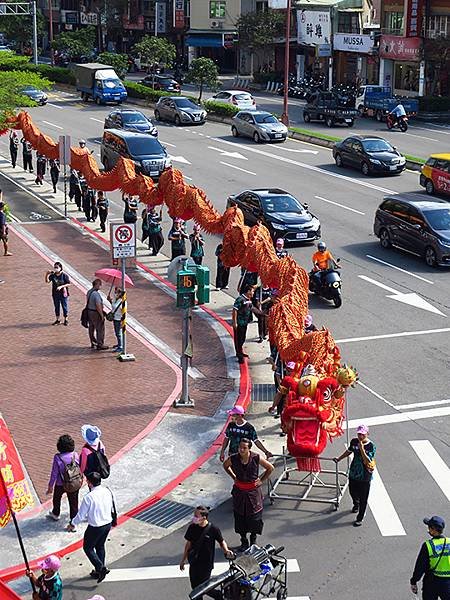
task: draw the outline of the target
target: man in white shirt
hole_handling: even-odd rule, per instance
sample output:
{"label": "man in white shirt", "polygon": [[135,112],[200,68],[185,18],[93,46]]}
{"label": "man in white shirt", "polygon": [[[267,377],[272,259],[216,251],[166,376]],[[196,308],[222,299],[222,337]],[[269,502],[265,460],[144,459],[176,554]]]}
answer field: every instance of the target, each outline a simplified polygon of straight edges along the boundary
{"label": "man in white shirt", "polygon": [[391,112],[391,113],[395,118],[395,122],[398,122],[400,118],[406,116],[406,112],[404,107],[400,102]]}
{"label": "man in white shirt", "polygon": [[113,516],[116,513],[113,495],[109,488],[101,486],[101,479],[100,474],[96,472],[92,472],[86,476],[88,485],[90,489],[89,493],[83,498],[77,514],[68,527],[68,531],[75,531],[75,526],[87,520],[88,526],[84,534],[83,549],[94,568],[90,575],[97,579],[97,583],[102,582],[109,572],[105,565],[105,543],[112,526]]}

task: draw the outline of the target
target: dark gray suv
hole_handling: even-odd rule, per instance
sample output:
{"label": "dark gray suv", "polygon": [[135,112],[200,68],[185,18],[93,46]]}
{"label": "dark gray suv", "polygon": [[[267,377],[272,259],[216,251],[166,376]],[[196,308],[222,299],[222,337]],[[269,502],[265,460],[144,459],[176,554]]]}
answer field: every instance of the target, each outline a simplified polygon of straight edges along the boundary
{"label": "dark gray suv", "polygon": [[400,194],[398,195],[386,196],[376,212],[374,223],[374,234],[379,237],[382,248],[388,248],[395,246],[402,248],[424,258],[429,267],[450,266],[450,203],[440,199],[431,199],[423,194]]}

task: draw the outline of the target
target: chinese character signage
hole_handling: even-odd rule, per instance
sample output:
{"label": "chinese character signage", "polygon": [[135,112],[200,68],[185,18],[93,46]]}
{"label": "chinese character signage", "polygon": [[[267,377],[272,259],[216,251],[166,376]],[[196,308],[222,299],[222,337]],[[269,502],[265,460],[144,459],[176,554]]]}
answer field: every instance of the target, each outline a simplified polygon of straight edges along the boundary
{"label": "chinese character signage", "polygon": [[96,13],[88,13],[80,12],[80,24],[85,25],[90,25],[97,26],[98,24],[98,14]]}
{"label": "chinese character signage", "polygon": [[173,6],[174,8],[174,12],[173,25],[175,29],[184,29],[185,25],[185,17],[184,0],[174,0]]}
{"label": "chinese character signage", "polygon": [[420,61],[421,55],[421,46],[422,40],[418,37],[403,38],[403,37],[388,35],[381,35],[379,52],[380,58],[403,61],[411,61],[416,62]]}
{"label": "chinese character signage", "polygon": [[328,44],[330,43],[331,25],[330,15],[329,11],[325,12],[321,11],[303,10],[297,10],[297,35],[299,44],[317,45]]}
{"label": "chinese character signage", "polygon": [[14,512],[19,512],[28,506],[32,506],[34,502],[28,483],[25,478],[19,457],[10,433],[3,418],[0,415],[0,470],[1,474],[0,481],[0,528],[5,527],[11,517],[10,506]]}
{"label": "chinese character signage", "polygon": [[161,34],[166,33],[166,2],[157,2],[157,30],[158,34]]}
{"label": "chinese character signage", "polygon": [[405,0],[404,9],[406,30],[405,36],[409,38],[421,36],[422,22],[423,4],[423,0]]}

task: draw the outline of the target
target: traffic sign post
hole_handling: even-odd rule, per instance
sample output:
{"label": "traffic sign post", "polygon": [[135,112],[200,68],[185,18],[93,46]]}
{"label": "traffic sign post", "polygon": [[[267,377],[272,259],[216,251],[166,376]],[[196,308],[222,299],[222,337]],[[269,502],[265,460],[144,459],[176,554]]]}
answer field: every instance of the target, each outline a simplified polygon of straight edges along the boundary
{"label": "traffic sign post", "polygon": [[64,216],[67,217],[67,165],[70,165],[71,155],[71,137],[67,135],[59,136],[59,159],[60,163],[63,167],[63,173],[64,195]]}
{"label": "traffic sign post", "polygon": [[135,224],[127,224],[120,222],[110,222],[110,243],[112,259],[121,261],[121,288],[123,292],[121,311],[122,350],[122,352],[117,358],[122,362],[128,362],[135,361],[135,355],[127,353],[126,340],[127,297],[125,284],[126,266],[126,258],[135,258],[136,254],[136,231]]}

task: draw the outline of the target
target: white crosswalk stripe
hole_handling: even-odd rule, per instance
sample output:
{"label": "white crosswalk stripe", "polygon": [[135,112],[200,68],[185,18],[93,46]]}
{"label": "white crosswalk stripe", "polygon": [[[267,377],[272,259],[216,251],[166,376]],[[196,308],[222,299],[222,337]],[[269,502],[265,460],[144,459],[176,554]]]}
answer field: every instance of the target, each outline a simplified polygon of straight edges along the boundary
{"label": "white crosswalk stripe", "polygon": [[405,531],[399,517],[389,496],[385,486],[377,470],[374,473],[370,491],[368,503],[374,518],[380,531],[383,536],[397,536],[406,535]]}
{"label": "white crosswalk stripe", "polygon": [[450,501],[450,470],[444,461],[428,440],[417,440],[409,442],[412,447],[423,464],[427,469],[448,500]]}

